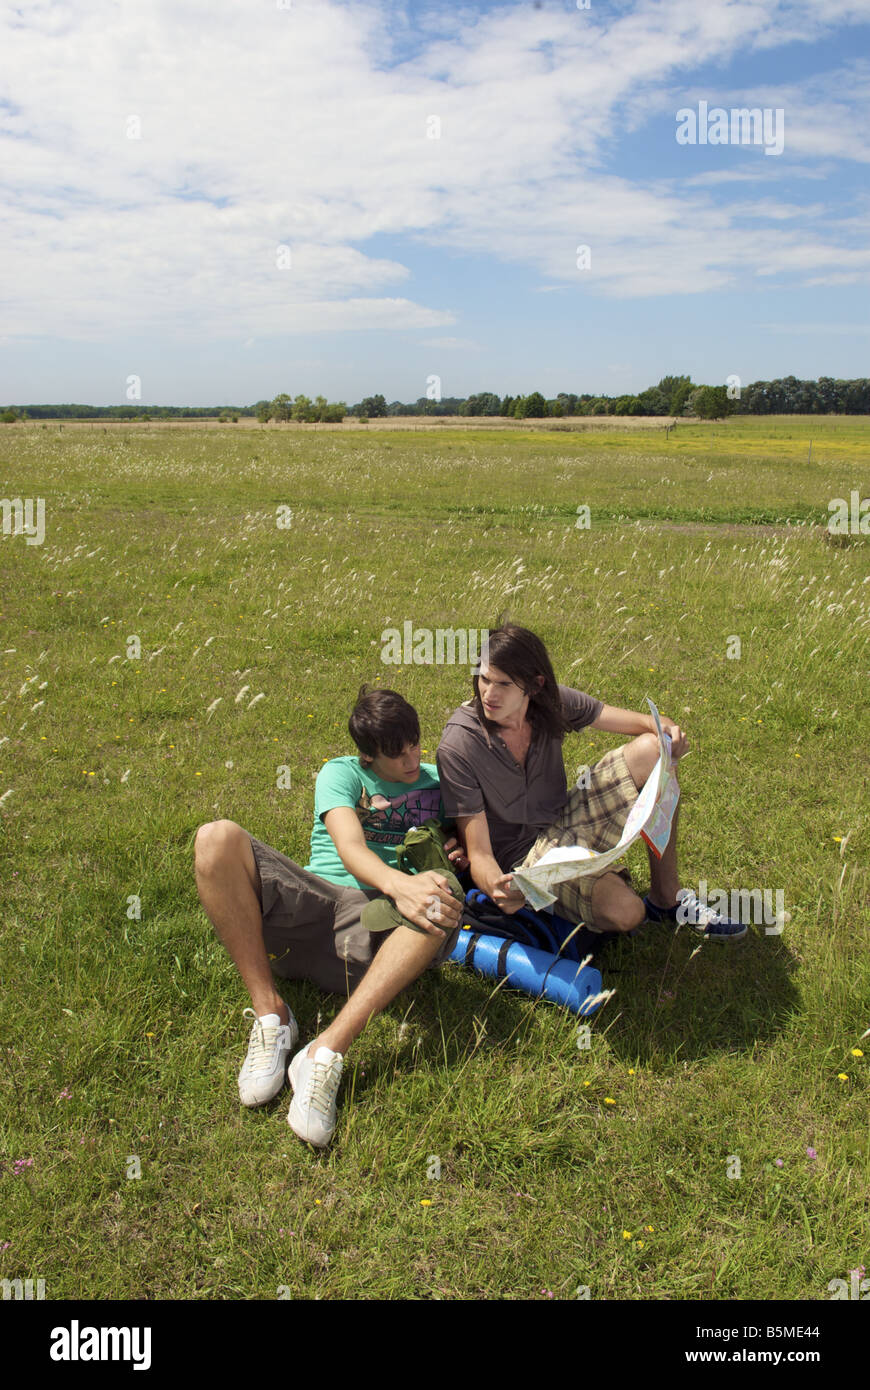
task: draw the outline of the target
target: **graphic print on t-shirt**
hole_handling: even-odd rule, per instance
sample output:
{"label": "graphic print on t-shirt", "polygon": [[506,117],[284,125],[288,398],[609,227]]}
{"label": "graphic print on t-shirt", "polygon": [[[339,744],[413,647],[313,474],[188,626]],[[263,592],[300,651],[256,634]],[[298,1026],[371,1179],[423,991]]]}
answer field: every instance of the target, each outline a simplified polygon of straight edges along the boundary
{"label": "graphic print on t-shirt", "polygon": [[390,797],[377,793],[370,795],[364,787],[354,809],[363,827],[366,841],[395,846],[401,843],[410,828],[423,825],[427,819],[438,817],[440,802],[440,788],[437,786],[415,790]]}

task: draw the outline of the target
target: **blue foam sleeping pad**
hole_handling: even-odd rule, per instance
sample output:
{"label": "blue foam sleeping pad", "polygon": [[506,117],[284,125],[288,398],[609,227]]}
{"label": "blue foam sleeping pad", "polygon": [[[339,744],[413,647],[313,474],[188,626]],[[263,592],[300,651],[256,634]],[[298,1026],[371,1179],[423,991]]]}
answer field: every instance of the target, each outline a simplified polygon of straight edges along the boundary
{"label": "blue foam sleeping pad", "polygon": [[[575,946],[576,937],[569,941],[562,954],[557,954],[559,946],[574,930],[573,924],[552,915],[549,922],[536,914],[524,909],[513,916],[500,915],[506,929],[504,935],[485,933],[470,927],[463,927],[448,959],[472,968],[491,978],[505,979],[509,985],[536,997],[542,997],[584,1016],[593,1014],[601,1004],[588,1002],[602,991],[602,976],[591,964],[581,968]],[[466,907],[479,910],[485,908],[497,912],[493,904],[479,891],[473,890],[466,895]],[[529,942],[543,938],[548,945],[552,943],[556,950],[543,949]]]}

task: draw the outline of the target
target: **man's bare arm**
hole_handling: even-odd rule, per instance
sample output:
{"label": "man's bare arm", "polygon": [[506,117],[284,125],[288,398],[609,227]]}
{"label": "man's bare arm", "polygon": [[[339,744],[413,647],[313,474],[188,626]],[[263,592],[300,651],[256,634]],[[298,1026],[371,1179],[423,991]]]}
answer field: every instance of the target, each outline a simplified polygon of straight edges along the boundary
{"label": "man's bare arm", "polygon": [[604,704],[598,716],[589,727],[611,732],[632,735],[637,735],[647,732],[657,732],[652,715]]}
{"label": "man's bare arm", "polygon": [[511,889],[512,876],[503,872],[493,856],[485,810],[471,817],[457,817],[457,825],[460,835],[464,840],[469,862],[470,873],[476,885],[491,898],[502,911],[511,915],[524,905],[525,897],[520,891]]}
{"label": "man's bare arm", "polygon": [[[444,876],[434,871],[408,875],[390,867],[367,847],[362,826],[354,810],[342,805],[324,813],[324,824],[347,871],[360,882],[370,885],[392,899],[401,914],[425,930],[440,936],[458,924],[461,906],[451,893]],[[432,897],[438,898],[440,911],[436,924],[426,915]]]}
{"label": "man's bare arm", "polygon": [[[588,727],[629,735],[637,735],[649,732],[657,734],[656,726],[652,715],[612,706],[605,704],[598,716]],[[672,736],[671,756],[676,759],[684,755],[688,748],[688,742],[685,734],[675,722],[666,716],[659,714],[663,730]]]}

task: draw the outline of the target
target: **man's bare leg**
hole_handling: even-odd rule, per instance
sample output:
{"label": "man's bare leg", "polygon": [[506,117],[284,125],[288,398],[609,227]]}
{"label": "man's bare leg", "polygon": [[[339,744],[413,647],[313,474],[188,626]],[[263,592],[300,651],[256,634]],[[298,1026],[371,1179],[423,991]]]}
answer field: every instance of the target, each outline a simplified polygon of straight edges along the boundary
{"label": "man's bare leg", "polygon": [[276,1012],[282,1024],[288,1023],[290,1015],[287,1005],[276,990],[262,934],[262,915],[256,889],[258,874],[248,834],[233,821],[224,819],[199,826],[195,843],[195,877],[200,900],[219,937],[237,968],[250,995],[255,1013],[260,1016]]}
{"label": "man's bare leg", "polygon": [[313,1040],[306,1053],[312,1060],[317,1048],[324,1046],[342,1055],[365,1028],[370,1019],[384,1008],[409,984],[421,974],[443,943],[444,938],[418,932],[400,924],[391,931],[381,945],[362,979],[333,1022]]}

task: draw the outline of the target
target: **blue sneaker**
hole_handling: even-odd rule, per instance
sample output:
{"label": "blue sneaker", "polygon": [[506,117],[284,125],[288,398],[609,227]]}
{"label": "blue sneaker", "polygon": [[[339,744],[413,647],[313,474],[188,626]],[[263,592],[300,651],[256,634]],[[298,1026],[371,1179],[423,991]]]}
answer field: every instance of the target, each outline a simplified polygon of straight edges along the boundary
{"label": "blue sneaker", "polygon": [[666,909],[656,906],[647,895],[643,900],[648,914],[648,920],[655,922],[668,922],[677,925],[686,923],[699,935],[714,941],[733,941],[743,938],[749,930],[745,924],[724,917],[709,906],[700,902],[691,889],[679,889],[677,895],[677,902],[674,907]]}

